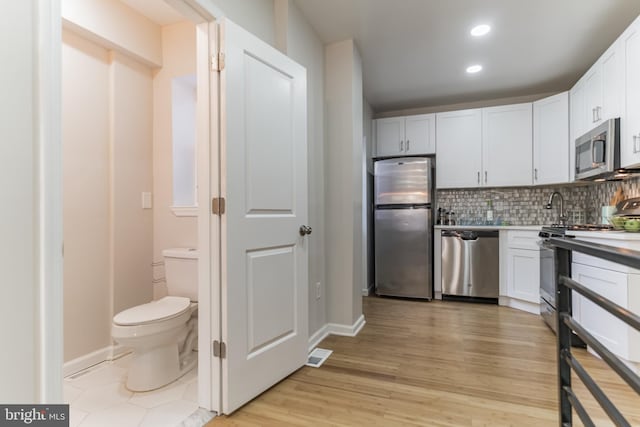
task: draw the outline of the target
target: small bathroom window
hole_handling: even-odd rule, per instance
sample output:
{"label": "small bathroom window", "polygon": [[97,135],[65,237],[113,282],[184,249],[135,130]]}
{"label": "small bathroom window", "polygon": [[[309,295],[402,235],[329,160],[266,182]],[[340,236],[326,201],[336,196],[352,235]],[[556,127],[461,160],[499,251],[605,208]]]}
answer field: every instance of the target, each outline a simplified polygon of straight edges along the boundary
{"label": "small bathroom window", "polygon": [[196,167],[196,75],[187,75],[173,78],[172,85],[172,124],[173,166],[173,204],[171,208],[176,216],[197,216]]}

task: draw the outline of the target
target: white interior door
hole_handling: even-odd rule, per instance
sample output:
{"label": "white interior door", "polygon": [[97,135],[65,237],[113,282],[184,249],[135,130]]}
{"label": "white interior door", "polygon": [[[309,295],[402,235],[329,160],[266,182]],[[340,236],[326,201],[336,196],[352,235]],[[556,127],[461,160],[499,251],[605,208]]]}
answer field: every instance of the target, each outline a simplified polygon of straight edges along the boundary
{"label": "white interior door", "polygon": [[307,291],[308,283],[307,236],[301,236],[299,228],[307,223],[306,70],[280,52],[231,22],[224,20],[220,23],[220,49],[225,55],[225,65],[220,74],[221,122],[221,195],[227,200],[221,226],[222,338],[226,346],[226,356],[222,360],[222,412],[227,415],[305,364],[307,356],[308,324]]}

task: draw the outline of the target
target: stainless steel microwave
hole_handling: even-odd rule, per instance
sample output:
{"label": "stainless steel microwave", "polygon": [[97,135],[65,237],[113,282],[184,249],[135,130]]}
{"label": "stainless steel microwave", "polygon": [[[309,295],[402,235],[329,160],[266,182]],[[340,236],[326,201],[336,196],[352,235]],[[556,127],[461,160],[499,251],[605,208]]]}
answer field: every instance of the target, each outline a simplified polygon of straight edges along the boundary
{"label": "stainless steel microwave", "polygon": [[620,118],[614,118],[606,121],[589,132],[576,139],[575,144],[575,180],[587,180],[604,179],[608,178],[616,172],[620,167]]}

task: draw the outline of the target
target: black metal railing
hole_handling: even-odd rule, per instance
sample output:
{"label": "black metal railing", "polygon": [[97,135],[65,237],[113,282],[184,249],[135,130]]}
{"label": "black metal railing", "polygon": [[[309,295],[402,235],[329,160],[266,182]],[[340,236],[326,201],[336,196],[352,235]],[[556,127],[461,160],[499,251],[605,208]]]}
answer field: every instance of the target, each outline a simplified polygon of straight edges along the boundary
{"label": "black metal railing", "polygon": [[640,332],[640,317],[570,278],[572,250],[640,270],[640,252],[580,241],[575,239],[550,238],[548,243],[554,247],[555,255],[557,292],[556,303],[558,318],[557,331],[559,410],[559,426],[572,426],[572,407],[585,426],[595,426],[584,407],[571,388],[571,370],[573,370],[616,426],[631,426],[624,416],[571,353],[571,341],[572,331],[594,351],[640,396],[640,377],[629,368],[572,317],[571,304],[573,290]]}

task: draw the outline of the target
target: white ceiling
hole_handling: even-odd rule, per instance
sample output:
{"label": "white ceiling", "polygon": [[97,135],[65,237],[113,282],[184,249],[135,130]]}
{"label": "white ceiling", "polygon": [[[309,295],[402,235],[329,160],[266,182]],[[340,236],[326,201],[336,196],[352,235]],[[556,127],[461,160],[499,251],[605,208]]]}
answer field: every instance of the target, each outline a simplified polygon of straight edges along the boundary
{"label": "white ceiling", "polygon": [[[636,0],[294,0],[325,44],[353,37],[363,59],[364,95],[377,112],[406,108],[432,106],[558,91],[569,89],[640,12],[640,1]],[[480,23],[488,23],[493,27],[488,36],[479,39],[469,36],[469,29]],[[474,63],[482,64],[485,70],[475,75],[467,75],[465,68]]]}

